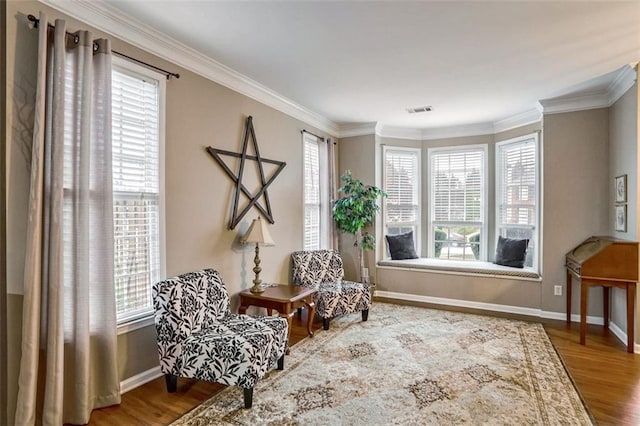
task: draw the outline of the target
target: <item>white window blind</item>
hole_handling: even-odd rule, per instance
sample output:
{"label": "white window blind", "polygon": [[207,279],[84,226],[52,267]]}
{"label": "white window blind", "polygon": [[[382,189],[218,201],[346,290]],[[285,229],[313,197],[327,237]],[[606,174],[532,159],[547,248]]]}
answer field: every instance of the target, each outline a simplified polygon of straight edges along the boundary
{"label": "white window blind", "polygon": [[496,228],[499,235],[509,238],[525,238],[530,240],[525,266],[533,267],[537,265],[536,246],[538,230],[538,170],[537,147],[537,133],[503,142],[497,144],[496,163],[496,199],[497,209]]}
{"label": "white window blind", "polygon": [[449,149],[429,149],[430,163],[430,217],[429,248],[431,257],[458,260],[483,260],[487,257],[484,248],[486,239],[485,224],[485,211],[486,197],[485,180],[486,146],[477,146]]}
{"label": "white window blind", "polygon": [[385,235],[394,235],[413,231],[414,243],[419,253],[420,225],[420,149],[388,147],[383,148],[384,165],[383,190],[388,195],[384,200],[384,229]]}
{"label": "white window blind", "polygon": [[161,279],[160,186],[160,81],[121,67],[114,67],[112,74],[112,131],[115,257],[115,279],[117,322],[122,323],[148,314],[153,310],[151,290],[153,284]]}
{"label": "white window blind", "polygon": [[317,138],[304,132],[303,137],[303,147],[304,191],[304,209],[303,250],[316,250],[321,248],[321,199],[320,176],[320,147]]}

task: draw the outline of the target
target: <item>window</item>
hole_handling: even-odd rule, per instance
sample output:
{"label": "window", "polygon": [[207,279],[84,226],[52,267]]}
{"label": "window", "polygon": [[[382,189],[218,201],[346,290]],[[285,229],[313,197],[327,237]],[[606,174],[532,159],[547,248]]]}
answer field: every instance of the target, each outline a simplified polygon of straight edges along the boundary
{"label": "window", "polygon": [[498,235],[509,238],[524,238],[529,239],[529,243],[525,265],[529,267],[538,268],[537,244],[539,233],[539,186],[538,135],[535,133],[530,135],[501,142],[496,144],[496,230]]}
{"label": "window", "polygon": [[428,251],[429,257],[454,260],[486,260],[486,198],[487,198],[485,181],[487,150],[486,144],[481,146],[466,146],[458,148],[429,148],[430,186],[430,218],[428,240],[429,244]]}
{"label": "window", "polygon": [[328,240],[330,208],[328,209],[329,202],[328,183],[328,166],[325,141],[303,131],[303,169],[304,181],[303,185],[304,211],[303,250],[315,250],[327,247]]}
{"label": "window", "polygon": [[162,278],[164,264],[163,255],[162,196],[162,137],[164,77],[145,69],[115,58],[112,73],[112,153],[113,169],[114,251],[116,307],[118,322],[123,323],[148,315],[153,311],[151,286]]}
{"label": "window", "polygon": [[417,254],[420,252],[420,195],[420,149],[389,147],[383,146],[383,191],[387,193],[383,206],[384,235],[392,235],[406,233],[412,231]]}

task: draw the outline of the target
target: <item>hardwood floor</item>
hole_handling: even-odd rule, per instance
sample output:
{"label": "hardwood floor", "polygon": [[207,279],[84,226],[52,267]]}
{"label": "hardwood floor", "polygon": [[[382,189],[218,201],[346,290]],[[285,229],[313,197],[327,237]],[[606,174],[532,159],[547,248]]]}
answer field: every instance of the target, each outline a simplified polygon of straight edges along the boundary
{"label": "hardwood floor", "polygon": [[[494,314],[503,317],[542,322],[547,332],[566,365],[589,409],[599,425],[640,425],[640,355],[626,353],[626,347],[612,333],[601,326],[588,326],[586,346],[580,346],[578,324],[566,325],[564,321],[544,320],[508,314]],[[194,380],[180,379],[177,393],[167,394],[163,377],[152,381],[123,395],[121,405],[97,410],[92,413],[90,425],[166,425],[206,400],[223,388],[223,386]],[[304,312],[302,318],[294,317],[291,339],[293,345],[306,337],[306,317]],[[316,321],[313,328],[322,332],[322,322]],[[487,314],[491,313],[472,310],[463,310],[469,312]],[[433,308],[443,307],[420,305]]]}
{"label": "hardwood floor", "polygon": [[601,326],[588,326],[586,346],[579,345],[579,325],[574,323],[569,327],[563,321],[543,322],[547,332],[566,365],[590,411],[600,425],[640,425],[640,355],[627,353],[625,344],[621,342],[608,330]]}

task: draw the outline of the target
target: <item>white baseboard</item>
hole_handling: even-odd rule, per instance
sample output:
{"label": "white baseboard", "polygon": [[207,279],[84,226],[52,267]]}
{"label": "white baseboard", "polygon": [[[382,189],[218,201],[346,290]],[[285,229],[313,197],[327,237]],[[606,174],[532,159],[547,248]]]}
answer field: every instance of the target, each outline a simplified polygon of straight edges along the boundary
{"label": "white baseboard", "polygon": [[627,340],[627,333],[622,330],[619,326],[612,321],[610,321],[609,324],[609,328],[614,335],[620,340],[626,344]]}
{"label": "white baseboard", "polygon": [[530,316],[540,317],[541,309],[519,307],[515,306],[495,304],[462,300],[410,294],[386,291],[376,290],[374,296],[400,300],[421,302],[434,304],[460,307],[478,309],[491,311],[511,313]]}
{"label": "white baseboard", "polygon": [[150,369],[128,378],[120,382],[121,394],[123,394],[142,385],[159,377],[163,375],[162,374],[159,365]]}
{"label": "white baseboard", "polygon": [[[400,300],[421,302],[434,304],[468,308],[499,312],[518,314],[522,315],[561,320],[566,320],[566,314],[561,312],[556,312],[544,311],[534,308],[528,308],[509,305],[495,304],[457,299],[453,299],[410,294],[386,291],[376,290],[374,296]],[[603,325],[604,321],[602,317],[592,316],[587,316],[587,324]],[[573,314],[571,318],[573,322],[579,322],[581,317],[577,314]]]}
{"label": "white baseboard", "polygon": [[[557,320],[566,321],[566,313],[562,312],[544,311],[540,311],[540,317],[542,318],[553,319]],[[597,325],[604,325],[604,318],[600,316],[591,316],[587,315],[587,323]],[[580,322],[580,314],[571,314],[571,322]]]}
{"label": "white baseboard", "polygon": [[[610,321],[609,324],[609,328],[614,335],[625,345],[627,344],[627,340],[628,336],[626,332],[625,332],[616,324],[612,321]],[[634,353],[640,353],[640,344],[634,342]]]}

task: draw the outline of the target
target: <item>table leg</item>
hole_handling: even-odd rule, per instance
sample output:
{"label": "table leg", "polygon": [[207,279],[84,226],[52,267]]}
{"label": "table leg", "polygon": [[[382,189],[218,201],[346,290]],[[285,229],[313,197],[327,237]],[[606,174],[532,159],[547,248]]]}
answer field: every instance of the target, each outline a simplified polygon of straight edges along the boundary
{"label": "table leg", "polygon": [[310,300],[304,300],[304,302],[308,309],[307,331],[309,336],[313,336],[314,334],[312,329],[312,325],[315,313],[315,304],[312,297]]}
{"label": "table leg", "polygon": [[572,275],[567,268],[566,277],[566,320],[567,324],[571,324],[571,320],[572,286]]}
{"label": "table leg", "polygon": [[290,354],[290,347],[289,343],[290,339],[292,324],[292,317],[294,316],[294,312],[290,312],[290,308],[288,309],[284,309],[288,312],[284,312],[280,313],[280,317],[282,317],[286,319],[288,324],[287,345],[286,354]]}
{"label": "table leg", "polygon": [[585,346],[586,340],[586,320],[588,296],[588,285],[581,281],[580,283],[581,287],[580,310],[580,344]]}
{"label": "table leg", "polygon": [[238,309],[238,313],[241,314],[245,314],[248,308],[248,306],[242,305],[240,305]]}
{"label": "table leg", "polygon": [[273,311],[272,308],[266,308],[268,317],[269,316],[272,316]]}
{"label": "table leg", "polygon": [[627,286],[627,331],[628,340],[627,347],[627,352],[634,353],[634,344],[635,336],[634,317],[635,295],[636,283],[628,283]]}
{"label": "table leg", "polygon": [[604,327],[607,328],[609,327],[610,311],[610,287],[603,286],[603,301],[604,323]]}

